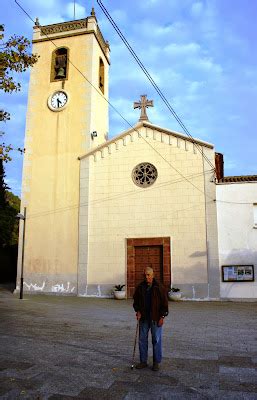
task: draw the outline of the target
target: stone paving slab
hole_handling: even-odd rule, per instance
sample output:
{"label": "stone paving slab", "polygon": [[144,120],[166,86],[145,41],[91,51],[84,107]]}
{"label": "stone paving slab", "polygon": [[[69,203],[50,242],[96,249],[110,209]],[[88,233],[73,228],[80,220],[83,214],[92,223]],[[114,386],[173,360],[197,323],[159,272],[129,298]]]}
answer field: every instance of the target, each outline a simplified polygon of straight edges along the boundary
{"label": "stone paving slab", "polygon": [[209,302],[178,302],[170,303],[170,315],[165,320],[163,339],[164,357],[160,371],[154,373],[151,369],[151,350],[149,360],[149,368],[142,370],[130,370],[136,324],[131,300],[119,301],[108,299],[102,299],[30,295],[21,300],[2,289],[0,296],[0,399],[14,399],[57,400],[62,399],[141,400],[169,400],[205,399],[226,400],[257,400],[257,303]]}

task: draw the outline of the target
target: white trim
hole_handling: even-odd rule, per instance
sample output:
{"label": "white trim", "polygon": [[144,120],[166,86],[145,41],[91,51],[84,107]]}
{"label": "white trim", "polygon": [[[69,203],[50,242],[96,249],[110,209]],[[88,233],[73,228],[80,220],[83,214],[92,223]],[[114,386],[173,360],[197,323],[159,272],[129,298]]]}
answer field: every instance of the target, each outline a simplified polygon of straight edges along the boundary
{"label": "white trim", "polygon": [[101,144],[95,148],[82,155],[78,157],[79,161],[99,151],[104,147],[106,147],[112,143],[116,143],[117,141],[122,139],[127,136],[132,134],[132,133],[137,131],[139,139],[141,136],[141,132],[140,134],[139,129],[143,127],[148,128],[150,128],[153,132],[153,140],[156,140],[156,131],[158,131],[169,136],[171,135],[172,136],[177,137],[178,140],[183,139],[181,140],[187,141],[192,143],[196,143],[199,145],[210,148],[210,149],[214,149],[214,145],[200,140],[198,139],[193,139],[189,137],[184,134],[169,130],[161,128],[158,126],[153,125],[149,123],[144,122],[140,122],[133,127],[126,131],[125,131],[117,136]]}

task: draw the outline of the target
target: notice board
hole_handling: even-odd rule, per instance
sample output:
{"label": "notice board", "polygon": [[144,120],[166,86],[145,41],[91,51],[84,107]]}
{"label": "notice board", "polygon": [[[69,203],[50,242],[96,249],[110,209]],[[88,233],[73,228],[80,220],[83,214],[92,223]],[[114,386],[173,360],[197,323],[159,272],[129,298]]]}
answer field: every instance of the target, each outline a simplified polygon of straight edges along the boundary
{"label": "notice board", "polygon": [[245,282],[254,281],[254,266],[252,265],[224,265],[226,266],[222,266],[222,281],[225,282]]}

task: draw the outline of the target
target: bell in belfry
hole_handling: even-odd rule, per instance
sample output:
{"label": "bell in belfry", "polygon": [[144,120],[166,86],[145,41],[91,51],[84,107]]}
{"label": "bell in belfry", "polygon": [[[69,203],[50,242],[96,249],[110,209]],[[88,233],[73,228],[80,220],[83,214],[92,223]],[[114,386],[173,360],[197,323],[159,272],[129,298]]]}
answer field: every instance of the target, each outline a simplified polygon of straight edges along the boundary
{"label": "bell in belfry", "polygon": [[[66,77],[66,72],[67,58],[67,54],[58,54],[56,55],[55,64],[55,70],[56,76],[55,74],[55,79],[65,79]],[[57,50],[59,51],[63,50],[61,49]],[[67,50],[66,49],[62,49],[65,50],[67,53]]]}
{"label": "bell in belfry", "polygon": [[66,77],[65,70],[63,67],[59,67],[57,71],[56,78],[61,78],[59,79],[64,78]]}
{"label": "bell in belfry", "polygon": [[59,67],[61,68],[58,68],[56,76],[56,78],[61,78],[59,79],[64,78],[66,77],[65,71],[63,67]]}

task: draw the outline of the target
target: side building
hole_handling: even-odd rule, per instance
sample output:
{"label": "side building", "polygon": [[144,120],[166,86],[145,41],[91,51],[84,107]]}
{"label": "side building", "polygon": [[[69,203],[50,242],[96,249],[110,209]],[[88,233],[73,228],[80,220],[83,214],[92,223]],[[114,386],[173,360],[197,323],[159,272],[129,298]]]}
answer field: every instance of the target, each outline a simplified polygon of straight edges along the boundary
{"label": "side building", "polygon": [[223,299],[238,299],[257,300],[257,284],[256,280],[257,268],[257,175],[250,176],[229,176],[221,178],[217,185],[217,209],[218,231],[219,255],[221,282],[220,297]]}

